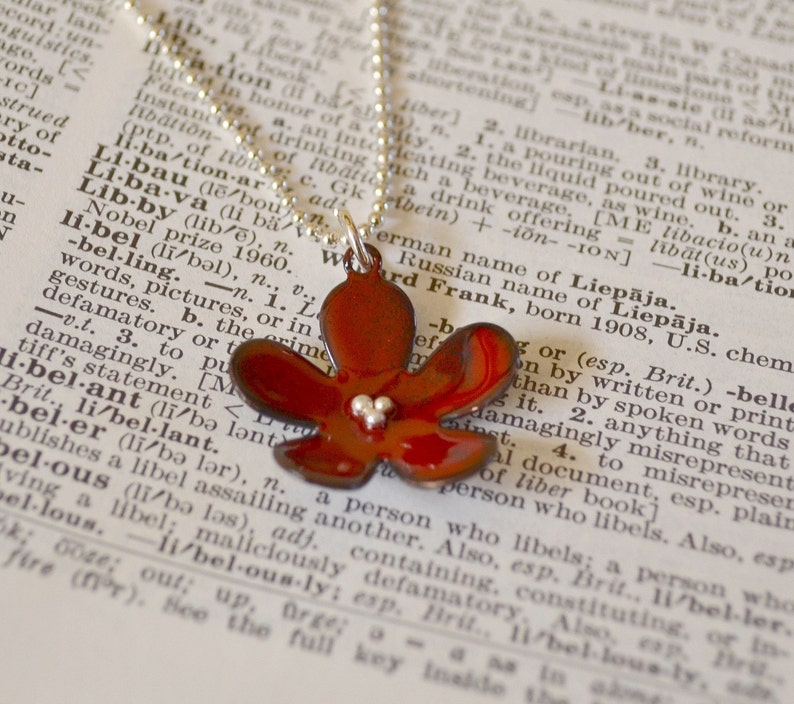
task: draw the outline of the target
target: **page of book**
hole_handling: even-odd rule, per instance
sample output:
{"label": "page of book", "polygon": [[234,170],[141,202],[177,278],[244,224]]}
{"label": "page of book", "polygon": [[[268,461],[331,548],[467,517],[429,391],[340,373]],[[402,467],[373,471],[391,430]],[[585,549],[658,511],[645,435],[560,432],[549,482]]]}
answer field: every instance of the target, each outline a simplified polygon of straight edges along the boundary
{"label": "page of book", "polygon": [[[299,233],[271,186],[129,12],[101,0],[4,0],[0,5],[0,648],[0,700],[7,702],[522,702],[528,704],[787,704],[794,695],[794,481],[790,464],[794,421],[794,213],[794,7],[785,0],[396,0],[388,8],[395,146],[390,209],[371,241],[382,257],[383,276],[409,294],[417,325],[409,369],[418,370],[457,328],[486,321],[507,328],[518,342],[521,363],[514,384],[496,402],[446,424],[491,434],[499,449],[492,461],[468,478],[430,489],[411,485],[383,461],[363,488],[343,491],[311,483],[277,465],[274,447],[315,431],[257,413],[239,398],[229,376],[229,355],[242,341],[276,339],[333,377],[317,318],[324,299],[345,277],[341,251]],[[299,208],[334,228],[337,207],[365,222],[377,183],[369,5],[365,0],[151,0],[150,14],[175,29],[199,58],[193,69],[213,78],[219,95],[293,185]]]}

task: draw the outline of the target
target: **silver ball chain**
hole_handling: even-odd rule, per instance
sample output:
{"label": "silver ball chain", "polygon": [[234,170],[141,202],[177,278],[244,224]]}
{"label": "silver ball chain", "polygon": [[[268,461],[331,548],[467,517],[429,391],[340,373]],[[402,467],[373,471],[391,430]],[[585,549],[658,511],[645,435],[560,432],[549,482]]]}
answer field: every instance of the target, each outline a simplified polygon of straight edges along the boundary
{"label": "silver ball chain", "polygon": [[[232,116],[232,106],[218,96],[213,86],[215,79],[200,72],[201,62],[196,60],[197,52],[191,49],[177,33],[141,8],[140,0],[122,0],[121,7],[134,15],[137,24],[147,29],[149,40],[157,43],[162,54],[170,57],[174,69],[181,78],[194,89],[197,96],[204,101],[223,129],[231,133],[238,148],[256,167],[259,174],[271,180],[271,187],[283,206],[290,212],[293,222],[303,235],[326,246],[351,246],[351,236],[343,231],[341,235],[333,231],[319,218],[299,208],[297,197],[287,180],[283,168],[269,160],[267,154],[248,129]],[[377,126],[375,186],[370,214],[366,225],[357,226],[358,237],[365,240],[381,225],[389,203],[389,193],[394,155],[393,114],[390,100],[387,5],[385,0],[373,0],[369,10],[372,54],[371,59],[375,101],[373,105]]]}

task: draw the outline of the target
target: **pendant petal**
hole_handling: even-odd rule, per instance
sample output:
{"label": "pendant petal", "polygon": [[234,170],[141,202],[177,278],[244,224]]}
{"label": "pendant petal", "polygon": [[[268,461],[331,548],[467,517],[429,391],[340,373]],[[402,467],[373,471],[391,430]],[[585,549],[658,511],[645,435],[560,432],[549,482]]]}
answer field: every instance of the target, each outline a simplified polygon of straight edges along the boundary
{"label": "pendant petal", "polygon": [[452,418],[475,411],[503,393],[512,383],[517,373],[519,357],[517,345],[511,336],[500,327],[490,324],[475,324],[457,330],[446,340],[416,373],[407,377],[402,383],[398,397],[401,404],[411,407],[414,413],[424,417],[436,418]]}
{"label": "pendant petal", "polygon": [[300,424],[318,424],[331,414],[338,412],[342,402],[342,393],[336,380],[326,375],[312,363],[282,344],[266,339],[258,339],[245,342],[236,348],[231,356],[230,369],[232,379],[238,391],[247,403],[257,410],[277,419]]}
{"label": "pendant petal", "polygon": [[367,272],[356,272],[345,259],[347,279],[331,291],[323,304],[320,315],[321,331],[329,354],[336,369],[343,370],[362,376],[404,368],[410,356],[415,329],[414,311],[409,298],[400,288],[382,278],[380,271],[380,256],[376,249],[367,247],[374,260],[373,268]]}
{"label": "pendant petal", "polygon": [[492,436],[482,433],[450,428],[438,428],[433,432],[423,435],[416,435],[402,439],[400,454],[390,457],[390,462],[402,475],[407,481],[430,488],[461,479],[475,472],[487,464],[495,455],[497,451],[496,439]]}
{"label": "pendant petal", "polygon": [[380,461],[376,458],[362,459],[347,452],[343,446],[325,435],[314,435],[309,437],[290,441],[276,446],[275,455],[277,460],[285,469],[296,472],[309,481],[337,488],[355,488],[365,483],[371,476]]}

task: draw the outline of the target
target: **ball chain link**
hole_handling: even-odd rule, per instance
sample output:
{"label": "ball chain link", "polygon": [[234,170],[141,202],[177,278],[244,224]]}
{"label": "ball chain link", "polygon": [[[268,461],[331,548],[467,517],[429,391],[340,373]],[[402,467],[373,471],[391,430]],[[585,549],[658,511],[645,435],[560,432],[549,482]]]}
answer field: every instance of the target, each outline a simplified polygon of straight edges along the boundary
{"label": "ball chain link", "polygon": [[[160,53],[169,57],[173,68],[207,105],[210,112],[224,130],[230,133],[239,150],[253,163],[261,176],[270,180],[272,190],[278,198],[282,207],[289,211],[292,221],[303,235],[326,246],[349,245],[347,234],[334,232],[320,217],[298,208],[298,199],[289,183],[284,169],[270,159],[249,128],[239,122],[231,105],[221,100],[214,88],[214,78],[200,71],[203,62],[197,60],[198,53],[188,46],[176,32],[142,8],[140,0],[122,0],[121,7],[135,17],[136,23],[147,30],[149,40],[158,45]],[[388,9],[386,0],[373,0],[369,12],[372,54],[371,59],[375,101],[373,107],[376,119],[376,156],[375,185],[370,213],[365,225],[357,227],[360,238],[367,240],[382,223],[389,205],[394,153],[394,123],[390,94],[390,64],[388,36]]]}

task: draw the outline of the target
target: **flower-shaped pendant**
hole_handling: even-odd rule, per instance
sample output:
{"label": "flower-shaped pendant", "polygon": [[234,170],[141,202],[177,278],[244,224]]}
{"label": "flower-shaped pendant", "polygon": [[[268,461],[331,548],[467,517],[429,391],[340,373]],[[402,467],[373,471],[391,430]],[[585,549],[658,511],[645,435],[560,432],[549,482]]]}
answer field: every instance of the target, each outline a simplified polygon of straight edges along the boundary
{"label": "flower-shaped pendant", "polygon": [[358,272],[352,265],[352,249],[343,258],[347,279],[328,294],[319,314],[323,340],[336,373],[331,377],[288,347],[267,339],[249,340],[235,349],[231,361],[231,375],[240,394],[252,407],[276,419],[296,424],[317,426],[314,434],[283,443],[274,448],[277,461],[286,469],[297,472],[310,481],[330,486],[352,488],[365,483],[380,462],[387,462],[409,482],[432,487],[464,477],[486,465],[497,452],[496,438],[481,432],[445,427],[441,422],[475,411],[504,392],[515,378],[518,362],[517,344],[505,330],[492,324],[469,325],[454,332],[415,373],[407,370],[415,332],[414,308],[403,290],[381,278],[381,260],[376,248],[365,246],[374,261],[370,271]]}

